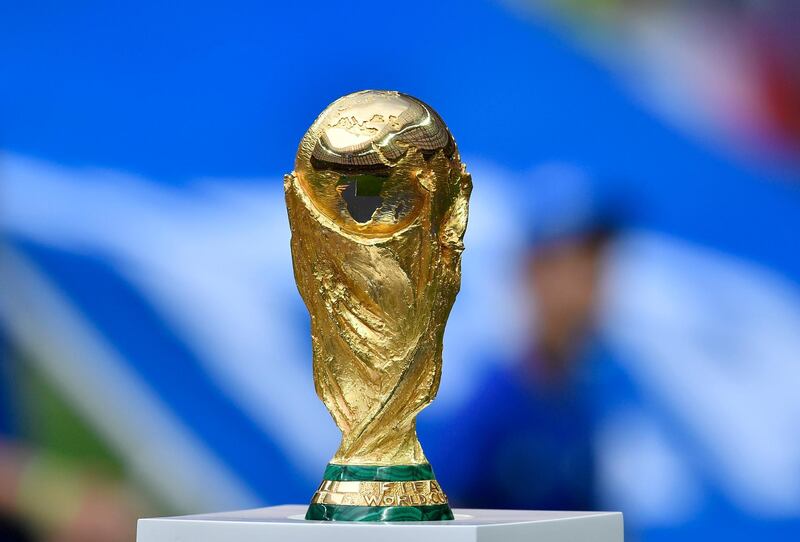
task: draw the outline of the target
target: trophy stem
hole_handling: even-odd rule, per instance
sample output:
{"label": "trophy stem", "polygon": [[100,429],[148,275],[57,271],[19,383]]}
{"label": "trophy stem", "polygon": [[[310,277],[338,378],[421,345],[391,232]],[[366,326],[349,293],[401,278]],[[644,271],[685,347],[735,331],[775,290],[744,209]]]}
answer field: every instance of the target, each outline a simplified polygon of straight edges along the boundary
{"label": "trophy stem", "polygon": [[433,521],[454,519],[445,495],[435,478],[430,464],[375,466],[344,465],[331,463],[326,468],[321,485],[314,495],[305,519],[331,521]]}

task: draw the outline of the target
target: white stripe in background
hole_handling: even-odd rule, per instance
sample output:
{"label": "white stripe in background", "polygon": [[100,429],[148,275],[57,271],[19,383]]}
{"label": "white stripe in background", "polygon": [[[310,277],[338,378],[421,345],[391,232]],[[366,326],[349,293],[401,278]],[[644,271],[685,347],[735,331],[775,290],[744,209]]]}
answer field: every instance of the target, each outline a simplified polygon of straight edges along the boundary
{"label": "white stripe in background", "polygon": [[289,230],[280,179],[239,180],[235,179],[200,180],[178,189],[145,178],[109,170],[71,168],[9,154],[0,166],[7,181],[0,189],[6,214],[0,215],[0,227],[5,226],[14,236],[72,253],[92,256],[103,261],[141,295],[175,336],[193,353],[221,391],[274,440],[288,462],[306,475],[306,483],[316,483],[321,469],[335,450],[340,436],[314,391],[308,328],[298,322],[306,313],[293,280],[289,242]]}
{"label": "white stripe in background", "polygon": [[250,490],[190,432],[126,365],[93,328],[25,257],[6,246],[0,253],[0,283],[15,286],[5,288],[0,300],[0,319],[8,330],[12,339],[30,354],[30,359],[75,406],[124,460],[132,477],[177,510],[187,512],[251,507],[260,504]]}
{"label": "white stripe in background", "polygon": [[[685,440],[675,439],[675,429],[665,436],[672,441],[659,448],[662,459],[667,448],[678,452],[682,461],[696,468],[695,483],[711,484],[745,512],[765,518],[794,518],[800,509],[800,363],[800,289],[796,283],[756,263],[651,232],[639,232],[627,234],[616,243],[606,275],[605,301],[600,320],[606,336],[631,378],[668,413]],[[641,480],[648,480],[647,491],[662,493],[666,498],[652,511],[667,515],[666,502],[685,508],[675,490],[675,478],[661,476],[663,461],[632,460],[633,444],[628,441],[626,454],[618,456],[619,472],[627,471],[626,486],[618,488],[616,494],[629,493],[627,513],[642,507]],[[653,451],[653,430],[639,431],[642,453]],[[633,474],[633,464],[659,466]]]}

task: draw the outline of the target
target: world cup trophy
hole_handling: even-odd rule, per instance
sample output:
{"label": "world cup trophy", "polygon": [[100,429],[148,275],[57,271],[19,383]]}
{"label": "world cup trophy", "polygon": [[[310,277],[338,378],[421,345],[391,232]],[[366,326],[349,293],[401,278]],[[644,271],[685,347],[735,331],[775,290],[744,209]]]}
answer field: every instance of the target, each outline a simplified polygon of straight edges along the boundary
{"label": "world cup trophy", "polygon": [[440,383],[444,327],[460,286],[460,263],[472,184],[451,134],[439,115],[427,104],[399,92],[370,90],[343,96],[323,111],[303,137],[297,153],[294,172],[285,176],[285,193],[292,235],[291,242],[295,279],[310,314],[315,388],[342,433],[342,442],[327,468],[307,512],[306,519],[363,521],[446,520],[454,516],[425,456],[416,434],[416,415],[435,398]]}

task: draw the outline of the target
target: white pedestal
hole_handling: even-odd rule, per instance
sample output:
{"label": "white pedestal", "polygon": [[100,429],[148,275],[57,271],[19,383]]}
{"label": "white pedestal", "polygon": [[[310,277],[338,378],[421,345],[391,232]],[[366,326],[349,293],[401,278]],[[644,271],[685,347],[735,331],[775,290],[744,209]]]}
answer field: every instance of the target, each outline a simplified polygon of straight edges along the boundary
{"label": "white pedestal", "polygon": [[365,522],[337,522],[307,521],[303,519],[307,507],[298,504],[250,510],[178,517],[141,519],[138,524],[137,542],[423,542],[623,542],[623,525],[622,514],[618,512],[578,512],[454,509],[455,521],[377,523]]}

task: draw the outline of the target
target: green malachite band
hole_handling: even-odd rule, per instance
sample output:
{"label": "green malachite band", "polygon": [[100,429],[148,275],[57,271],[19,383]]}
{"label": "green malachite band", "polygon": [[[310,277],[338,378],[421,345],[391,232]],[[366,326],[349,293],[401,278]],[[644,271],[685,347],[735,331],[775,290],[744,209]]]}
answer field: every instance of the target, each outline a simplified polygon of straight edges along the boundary
{"label": "green malachite band", "polygon": [[334,481],[400,481],[435,480],[435,476],[429,463],[414,465],[368,466],[328,464],[323,475],[323,480]]}
{"label": "green malachite band", "polygon": [[311,520],[341,521],[422,521],[452,520],[454,517],[449,505],[409,506],[394,506],[390,507],[370,506],[351,506],[343,505],[311,504],[304,519]]}

